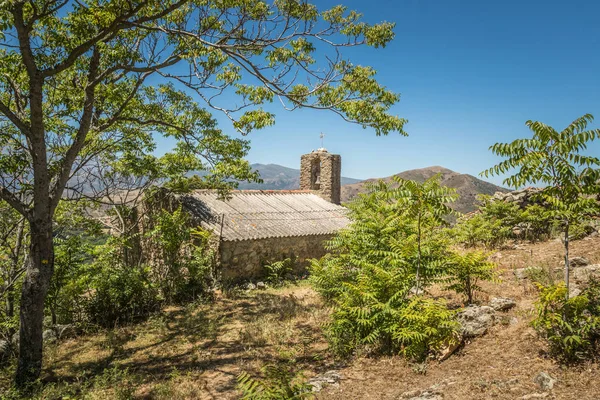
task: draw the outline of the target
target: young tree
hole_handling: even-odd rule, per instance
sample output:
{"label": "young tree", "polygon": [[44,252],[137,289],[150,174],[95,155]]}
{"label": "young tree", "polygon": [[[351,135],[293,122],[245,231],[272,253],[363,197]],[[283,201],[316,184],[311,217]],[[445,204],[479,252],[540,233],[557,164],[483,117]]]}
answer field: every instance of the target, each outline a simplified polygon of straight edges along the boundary
{"label": "young tree", "polygon": [[194,0],[60,0],[3,1],[0,12],[0,197],[26,219],[32,236],[20,304],[20,353],[15,383],[23,386],[39,377],[42,361],[42,326],[44,303],[53,270],[54,253],[52,216],[62,196],[85,193],[87,166],[96,159],[125,160],[133,169],[155,149],[154,137],[170,137],[178,143],[174,152],[177,158],[201,160],[202,167],[211,171],[207,183],[226,176],[246,178],[250,173],[249,164],[241,160],[247,150],[247,141],[231,139],[219,130],[211,113],[195,102],[191,95],[230,118],[235,128],[245,134],[274,123],[274,115],[259,107],[277,98],[286,109],[309,108],[330,110],[347,120],[375,129],[377,135],[403,131],[404,120],[387,112],[400,97],[376,83],[374,69],[354,64],[342,57],[343,47],[361,45],[384,47],[393,37],[393,23],[371,25],[361,21],[361,15],[340,5],[324,11],[303,0],[275,0],[272,4],[259,0],[198,1]]}
{"label": "young tree", "polygon": [[416,295],[419,294],[423,260],[423,255],[422,246],[425,227],[436,227],[446,224],[444,218],[457,213],[447,205],[449,203],[454,202],[457,198],[456,190],[440,185],[440,176],[436,175],[421,184],[410,180],[405,180],[397,176],[393,177],[394,182],[398,184],[398,188],[388,192],[387,196],[397,202],[396,205],[401,212],[398,218],[407,218],[415,221],[416,231],[416,248],[417,260],[415,284]]}
{"label": "young tree", "polygon": [[548,216],[559,223],[564,235],[566,296],[569,297],[569,227],[580,220],[600,211],[596,197],[600,189],[600,158],[581,153],[587,148],[587,144],[600,136],[600,129],[586,130],[589,123],[593,121],[593,115],[587,114],[574,121],[561,132],[538,121],[527,121],[526,124],[534,134],[529,139],[518,139],[510,143],[497,143],[490,147],[491,152],[507,159],[482,173],[483,176],[505,174],[516,168],[515,173],[503,180],[504,184],[516,188],[529,184],[540,184],[545,186],[539,195],[548,204]]}

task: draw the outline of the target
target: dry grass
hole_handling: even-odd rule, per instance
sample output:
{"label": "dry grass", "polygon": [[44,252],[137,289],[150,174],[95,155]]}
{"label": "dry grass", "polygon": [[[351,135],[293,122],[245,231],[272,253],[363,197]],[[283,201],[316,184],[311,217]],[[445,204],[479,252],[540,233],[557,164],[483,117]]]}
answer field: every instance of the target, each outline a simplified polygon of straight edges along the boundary
{"label": "dry grass", "polygon": [[[308,376],[337,367],[328,352],[321,328],[329,314],[317,295],[305,284],[278,289],[220,294],[213,303],[169,308],[144,323],[69,340],[47,349],[44,376],[45,387],[42,398],[58,398],[71,392],[71,398],[108,399],[234,399],[240,395],[235,388],[237,375],[244,370],[257,375],[261,367],[270,363],[279,363]],[[445,362],[432,361],[426,367],[410,365],[398,357],[373,359],[359,357],[340,370],[344,378],[339,388],[328,388],[318,396],[323,399],[398,399],[401,394],[410,391],[418,392],[434,385],[440,386],[445,399],[516,399],[539,391],[532,380],[539,371],[546,371],[559,380],[548,399],[600,399],[600,369],[595,363],[567,369],[561,367],[545,356],[545,344],[537,339],[529,324],[533,316],[536,288],[530,283],[516,280],[512,272],[516,268],[536,266],[551,270],[561,266],[562,243],[547,242],[496,252],[493,257],[499,264],[500,282],[482,284],[484,291],[476,300],[484,304],[493,296],[512,297],[517,301],[517,308],[500,315],[499,321],[488,334],[468,343]],[[572,256],[584,256],[594,263],[600,262],[600,238],[573,242]],[[438,290],[431,290],[437,296],[446,298],[453,306],[461,306],[462,297]],[[0,387],[7,387],[10,377],[8,371],[0,379]]]}
{"label": "dry grass", "polygon": [[[397,357],[382,359],[358,359],[341,373],[346,377],[339,388],[329,388],[318,397],[326,400],[359,399],[399,399],[403,393],[422,391],[436,385],[440,387],[444,400],[489,399],[518,399],[529,394],[542,393],[532,380],[541,371],[545,371],[558,380],[554,388],[546,399],[600,400],[600,367],[596,364],[588,364],[565,369],[547,357],[545,344],[539,340],[529,324],[534,315],[535,288],[529,281],[517,281],[512,272],[515,268],[538,267],[553,270],[562,266],[562,243],[554,241],[544,243],[519,245],[518,249],[498,251],[492,256],[498,264],[501,280],[495,283],[482,283],[485,292],[478,297],[478,302],[485,303],[492,297],[513,297],[517,302],[517,307],[509,312],[500,314],[499,322],[484,336],[468,343],[445,362],[430,362],[424,374],[412,365]],[[600,263],[600,238],[571,242],[571,256],[585,256],[593,263]],[[443,293],[450,303],[459,304],[462,299],[450,293]]]}
{"label": "dry grass", "polygon": [[[48,348],[46,352],[43,380],[46,385],[42,398],[57,398],[56,393],[63,395],[70,393],[92,399],[122,398],[159,399],[233,399],[239,396],[235,388],[237,375],[243,371],[258,374],[262,366],[269,363],[283,363],[293,370],[304,370],[310,375],[312,371],[329,368],[332,361],[327,354],[327,344],[322,336],[320,323],[327,320],[327,310],[313,291],[304,284],[275,290],[240,292],[227,296],[219,293],[213,303],[169,308],[144,323],[69,340]],[[0,379],[0,387],[8,387],[9,373]]]}

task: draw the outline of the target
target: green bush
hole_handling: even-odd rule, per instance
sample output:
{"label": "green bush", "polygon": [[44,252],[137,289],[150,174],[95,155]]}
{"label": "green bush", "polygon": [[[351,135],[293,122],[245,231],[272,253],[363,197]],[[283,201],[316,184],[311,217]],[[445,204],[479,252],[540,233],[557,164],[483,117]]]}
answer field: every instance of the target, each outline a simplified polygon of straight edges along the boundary
{"label": "green bush", "polygon": [[282,285],[286,278],[286,276],[292,273],[294,269],[295,259],[290,258],[286,258],[286,259],[266,264],[264,266],[265,273],[267,282],[274,286],[278,286]]}
{"label": "green bush", "polygon": [[175,302],[179,303],[195,299],[207,293],[209,288],[213,283],[213,278],[214,251],[209,247],[210,232],[200,228],[190,228],[189,215],[180,208],[172,212],[161,210],[153,219],[153,229],[146,235],[150,245],[157,249],[159,253],[159,257],[152,270],[153,281],[158,285],[161,294],[167,302]]}
{"label": "green bush", "polygon": [[237,378],[238,383],[237,387],[242,393],[241,399],[246,400],[297,400],[310,399],[314,398],[312,391],[312,386],[307,384],[301,376],[295,376],[284,367],[273,365],[268,365],[262,368],[265,378],[261,379],[254,378],[244,371]]}
{"label": "green bush", "polygon": [[344,258],[342,254],[332,255],[328,254],[320,259],[312,259],[309,269],[309,281],[315,290],[327,301],[329,301],[340,296],[343,290],[343,283],[350,282],[355,282],[358,272],[358,268],[350,266],[344,262]]}
{"label": "green bush", "polygon": [[392,272],[374,265],[363,267],[355,283],[344,283],[342,293],[334,299],[334,309],[331,322],[327,328],[327,333],[333,352],[344,357],[365,346],[375,353],[400,353],[413,360],[424,360],[428,354],[454,338],[458,324],[453,320],[454,312],[448,310],[444,303],[411,295],[412,283],[400,270]]}
{"label": "green bush", "polygon": [[422,183],[395,179],[396,187],[380,182],[370,187],[369,193],[361,195],[348,205],[352,222],[347,228],[339,232],[327,245],[332,254],[311,262],[311,281],[315,288],[333,307],[332,317],[326,331],[332,350],[339,355],[349,355],[362,348],[381,353],[400,353],[411,359],[421,360],[454,337],[458,325],[453,320],[453,314],[444,304],[423,297],[427,287],[440,280],[446,270],[450,242],[444,222],[451,212],[446,203],[456,198],[452,191],[439,185],[439,176]]}
{"label": "green bush", "polygon": [[111,327],[117,324],[128,323],[146,316],[160,309],[164,299],[160,297],[158,288],[151,278],[151,268],[147,266],[127,266],[115,261],[115,255],[120,251],[117,238],[109,240],[106,245],[100,246],[96,249],[98,257],[94,263],[89,266],[88,273],[90,292],[86,301],[86,311],[89,322],[102,326]]}
{"label": "green bush", "polygon": [[567,299],[567,288],[563,285],[540,287],[540,296],[537,305],[537,316],[533,323],[534,327],[540,335],[548,341],[551,355],[565,363],[572,363],[596,357],[600,343],[600,281],[591,281],[589,287],[579,295]]}
{"label": "green bush", "polygon": [[488,260],[489,254],[478,251],[477,252],[453,253],[448,264],[446,281],[447,285],[445,289],[454,291],[465,296],[468,304],[472,304],[476,292],[483,290],[478,284],[481,281],[493,281],[496,277],[495,269],[496,265]]}
{"label": "green bush", "polygon": [[503,225],[502,221],[498,219],[489,219],[485,214],[477,214],[465,217],[458,220],[453,229],[454,238],[457,242],[461,243],[467,247],[473,247],[482,246],[488,249],[498,248],[502,247],[512,234],[512,227]]}

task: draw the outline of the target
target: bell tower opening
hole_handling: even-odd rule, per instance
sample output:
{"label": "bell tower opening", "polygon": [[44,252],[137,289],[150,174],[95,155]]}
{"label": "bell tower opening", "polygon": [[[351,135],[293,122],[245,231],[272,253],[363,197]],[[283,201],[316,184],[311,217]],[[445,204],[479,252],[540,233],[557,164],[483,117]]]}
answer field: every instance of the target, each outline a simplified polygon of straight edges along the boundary
{"label": "bell tower opening", "polygon": [[335,204],[340,204],[341,190],[341,156],[329,153],[326,149],[321,148],[317,150],[301,156],[300,177],[300,189],[312,191],[324,199]]}
{"label": "bell tower opening", "polygon": [[319,158],[316,158],[312,160],[311,165],[311,190],[320,190],[321,178],[321,171],[322,163]]}

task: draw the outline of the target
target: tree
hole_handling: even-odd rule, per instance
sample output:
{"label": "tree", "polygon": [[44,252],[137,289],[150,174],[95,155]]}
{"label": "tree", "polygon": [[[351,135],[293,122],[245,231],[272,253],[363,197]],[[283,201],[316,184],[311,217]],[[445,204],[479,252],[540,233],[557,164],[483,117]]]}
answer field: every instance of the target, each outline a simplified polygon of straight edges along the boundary
{"label": "tree", "polygon": [[332,321],[327,327],[331,350],[346,355],[360,346],[369,345],[383,352],[402,351],[407,357],[421,360],[445,341],[452,338],[456,327],[452,319],[453,315],[444,304],[426,298],[424,289],[443,276],[450,256],[450,242],[446,230],[441,228],[451,209],[445,204],[455,198],[454,190],[439,186],[439,175],[421,183],[396,178],[392,183],[378,182],[368,186],[369,190],[348,204],[350,224],[335,235],[327,245],[331,253],[319,260],[312,260],[311,280],[316,290],[333,306]]}
{"label": "tree", "polygon": [[526,139],[518,139],[510,143],[498,143],[491,146],[490,150],[495,154],[507,158],[481,174],[485,176],[505,174],[514,169],[518,170],[503,181],[505,185],[516,188],[529,184],[541,184],[545,186],[538,195],[548,206],[548,217],[557,222],[564,235],[564,254],[566,296],[569,297],[569,227],[590,215],[600,211],[596,198],[600,188],[600,158],[582,154],[589,143],[600,136],[600,129],[586,130],[589,123],[593,121],[593,115],[587,114],[574,121],[561,132],[545,124],[535,121],[527,121],[526,124],[533,133],[533,137]]}
{"label": "tree", "polygon": [[[95,163],[122,163],[135,170],[140,165],[158,165],[165,174],[183,172],[169,168],[173,159],[182,167],[188,159],[210,172],[205,183],[221,182],[227,177],[247,179],[251,174],[248,163],[242,160],[248,149],[248,141],[228,138],[218,127],[210,112],[193,99],[201,99],[210,109],[222,112],[232,121],[234,128],[245,134],[274,123],[274,115],[260,106],[278,99],[286,109],[310,108],[334,111],[344,119],[374,129],[378,135],[402,131],[405,120],[389,114],[389,109],[400,97],[376,83],[374,69],[353,64],[342,56],[343,47],[362,45],[384,47],[393,37],[393,23],[371,25],[361,21],[361,15],[340,5],[324,11],[302,0],[275,0],[272,5],[260,0],[104,0],[28,0],[4,1],[0,8],[0,197],[26,219],[32,236],[20,305],[20,351],[15,383],[22,387],[39,377],[42,363],[42,326],[44,303],[54,266],[53,215],[61,198],[84,195]],[[173,152],[160,162],[148,154],[155,150],[155,137],[169,137],[178,142]]]}
{"label": "tree", "polygon": [[396,201],[396,207],[400,210],[399,217],[414,220],[416,228],[415,236],[417,260],[415,284],[416,294],[419,294],[421,276],[421,270],[423,262],[423,252],[422,245],[424,238],[424,228],[436,228],[447,223],[443,218],[457,214],[446,204],[457,200],[456,189],[440,186],[440,175],[438,174],[422,183],[421,184],[410,180],[405,180],[397,176],[393,176],[393,181],[398,184],[398,188],[388,192],[387,197]]}

